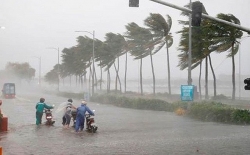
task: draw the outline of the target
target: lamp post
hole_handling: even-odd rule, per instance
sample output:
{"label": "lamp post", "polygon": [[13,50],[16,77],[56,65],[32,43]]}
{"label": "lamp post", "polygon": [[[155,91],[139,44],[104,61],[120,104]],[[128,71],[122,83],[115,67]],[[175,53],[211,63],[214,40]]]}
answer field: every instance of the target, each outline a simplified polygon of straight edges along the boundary
{"label": "lamp post", "polygon": [[[189,15],[189,48],[188,52],[189,50],[188,55],[188,85],[192,85],[192,79],[191,72],[192,56],[192,51],[191,53],[192,49],[192,39],[191,41],[192,37],[192,33],[191,22],[191,12]],[[191,0],[190,0],[189,7],[191,10],[192,8],[192,4]]]}
{"label": "lamp post", "polygon": [[59,63],[59,47],[57,48],[53,47],[50,47],[46,49],[53,49],[58,51],[58,64],[57,62],[58,66],[57,68],[58,80],[58,93],[60,90],[59,91],[60,80],[60,76],[59,72],[60,74]]}
{"label": "lamp post", "polygon": [[38,59],[39,59],[39,85],[41,88],[41,57],[42,56],[38,57],[33,56]]}
{"label": "lamp post", "polygon": [[92,56],[92,63],[93,67],[92,78],[92,97],[94,94],[94,77],[95,69],[94,64],[95,50],[94,51],[95,46],[94,42],[95,38],[95,31],[92,32],[92,33],[88,31],[74,31],[77,32],[85,32],[91,34],[93,37],[93,45],[92,49],[93,47]]}

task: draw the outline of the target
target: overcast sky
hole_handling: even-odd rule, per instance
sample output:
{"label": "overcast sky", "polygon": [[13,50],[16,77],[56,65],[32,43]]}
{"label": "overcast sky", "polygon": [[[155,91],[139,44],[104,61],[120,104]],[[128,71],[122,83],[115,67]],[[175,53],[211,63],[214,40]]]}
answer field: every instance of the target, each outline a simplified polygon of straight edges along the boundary
{"label": "overcast sky", "polygon": [[[7,62],[29,62],[31,66],[36,69],[38,74],[39,64],[38,56],[42,58],[42,75],[50,71],[57,62],[57,50],[53,49],[47,49],[48,47],[59,48],[60,51],[65,48],[69,48],[76,45],[76,39],[79,35],[93,37],[87,33],[77,33],[74,31],[87,31],[91,32],[95,31],[95,37],[103,41],[106,33],[110,32],[124,34],[126,25],[131,22],[135,22],[143,27],[143,20],[149,16],[149,13],[159,13],[164,16],[168,14],[171,16],[173,23],[171,31],[174,37],[174,43],[170,49],[170,55],[171,75],[175,78],[187,78],[187,70],[182,71],[176,67],[179,61],[177,56],[179,53],[177,49],[179,42],[179,36],[175,33],[182,28],[177,22],[184,17],[180,16],[181,11],[147,0],[140,0],[140,8],[132,8],[128,7],[129,0],[1,0],[0,9],[0,26],[7,27],[0,30],[0,51],[1,55],[0,70],[4,69]],[[250,12],[250,0],[200,0],[205,7],[209,15],[215,17],[218,13],[233,14],[241,21],[241,25],[250,29],[250,22],[249,18]],[[239,58],[241,61],[241,74],[250,75],[250,53],[250,38],[246,38],[242,40],[242,45],[240,49],[241,54],[236,56],[236,73],[239,73]],[[212,59],[215,71],[218,78],[220,74],[231,74],[231,59],[227,59],[225,54],[213,54]],[[166,78],[167,74],[166,65],[166,51],[165,48],[153,56],[156,78]],[[128,76],[133,78],[138,77],[138,61],[134,61],[131,56],[129,60]],[[152,78],[151,73],[150,62],[148,58],[143,61],[143,74],[144,78]],[[182,7],[190,2],[188,0],[167,0],[165,1]],[[120,70],[124,71],[124,59],[121,57]],[[198,77],[199,72],[196,68],[192,73],[192,77]],[[245,37],[248,34],[244,33]]]}

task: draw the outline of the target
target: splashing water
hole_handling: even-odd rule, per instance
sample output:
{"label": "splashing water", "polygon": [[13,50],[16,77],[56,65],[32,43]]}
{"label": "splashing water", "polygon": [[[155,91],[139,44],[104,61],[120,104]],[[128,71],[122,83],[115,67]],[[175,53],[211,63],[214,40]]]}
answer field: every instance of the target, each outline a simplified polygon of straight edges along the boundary
{"label": "splashing water", "polygon": [[67,102],[64,102],[60,104],[57,108],[55,112],[55,114],[57,114],[66,108],[67,104]]}

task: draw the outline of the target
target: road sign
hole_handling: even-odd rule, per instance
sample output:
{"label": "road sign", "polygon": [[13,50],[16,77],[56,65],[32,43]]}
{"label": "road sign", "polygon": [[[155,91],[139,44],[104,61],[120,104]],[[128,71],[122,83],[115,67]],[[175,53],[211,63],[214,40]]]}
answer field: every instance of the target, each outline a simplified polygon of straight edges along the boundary
{"label": "road sign", "polygon": [[194,85],[181,85],[181,100],[184,101],[193,101],[194,95]]}

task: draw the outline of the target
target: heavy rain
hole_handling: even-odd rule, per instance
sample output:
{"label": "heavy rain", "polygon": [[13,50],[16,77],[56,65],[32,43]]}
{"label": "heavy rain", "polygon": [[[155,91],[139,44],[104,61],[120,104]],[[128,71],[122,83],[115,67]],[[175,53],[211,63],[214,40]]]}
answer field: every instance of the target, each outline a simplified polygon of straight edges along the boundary
{"label": "heavy rain", "polygon": [[[0,84],[2,105],[0,105],[0,155],[42,155],[46,154],[61,155],[153,155],[222,155],[249,154],[250,135],[249,131],[250,117],[249,92],[250,88],[249,61],[250,56],[248,51],[250,41],[248,27],[250,23],[248,18],[250,2],[243,0],[236,1],[230,0],[199,0],[201,4],[199,15],[195,16],[195,7],[192,14],[157,3],[152,0],[125,0],[121,1],[113,0],[106,1],[98,0],[93,1],[83,0],[68,1],[62,0],[47,1],[29,0],[3,0],[0,4]],[[69,99],[73,99],[72,105],[77,108],[77,116],[80,116],[80,106],[88,107],[95,115],[90,117],[95,122],[89,126],[86,121],[81,131],[83,117],[77,117],[76,124],[81,126],[77,133],[72,112],[75,108],[70,107],[70,126],[63,125],[63,117],[69,105]],[[38,123],[37,104],[45,105],[51,108],[51,117],[43,113],[41,124]],[[195,1],[170,0],[164,1],[181,7],[189,8],[189,4],[199,4]],[[201,17],[200,11],[209,16],[240,25],[243,29],[207,18]],[[45,98],[44,104],[40,98]]]}

